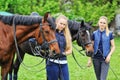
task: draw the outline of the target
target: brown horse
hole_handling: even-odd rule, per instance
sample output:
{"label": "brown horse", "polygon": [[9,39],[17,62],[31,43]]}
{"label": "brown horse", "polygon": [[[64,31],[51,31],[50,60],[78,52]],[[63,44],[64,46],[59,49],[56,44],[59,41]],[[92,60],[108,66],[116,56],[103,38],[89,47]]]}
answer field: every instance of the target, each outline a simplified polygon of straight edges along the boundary
{"label": "brown horse", "polygon": [[[69,27],[71,34],[73,42],[75,40],[76,40],[78,45],[85,49],[87,51],[86,53],[88,54],[93,52],[93,47],[91,43],[91,39],[90,34],[91,25],[88,23],[86,23],[83,21],[80,22],[82,23],[70,20],[68,20]],[[24,58],[25,54],[26,52],[26,54],[30,54],[30,55],[44,58],[44,55],[38,54],[40,53],[34,52],[35,51],[31,50],[31,46],[33,50],[34,48],[35,50],[36,42],[35,40],[31,41],[32,40],[28,40],[23,43],[19,45],[20,57],[17,57],[15,60],[13,71],[14,71],[13,76],[14,80],[17,80],[18,76],[18,72],[20,65],[22,62]],[[10,80],[12,80],[12,70],[10,73]],[[21,58],[21,61],[18,59]]]}
{"label": "brown horse", "polygon": [[[54,25],[52,19],[53,18],[46,18],[49,16],[45,15],[43,19],[39,17],[29,16],[16,15],[10,16],[4,16],[0,15],[0,58],[1,74],[1,79],[3,80],[7,80],[7,75],[11,67],[13,61],[16,48],[15,49],[14,35],[16,35],[17,41],[18,45],[19,44],[25,41],[29,38],[36,38],[36,39],[39,44],[41,44],[46,41],[47,43],[48,41],[49,45],[51,51],[55,51],[56,53],[60,53],[59,47],[57,41],[56,42],[55,31]],[[13,22],[15,24],[13,25]],[[12,27],[14,26],[15,26],[16,27]],[[13,31],[15,30],[16,32]]]}

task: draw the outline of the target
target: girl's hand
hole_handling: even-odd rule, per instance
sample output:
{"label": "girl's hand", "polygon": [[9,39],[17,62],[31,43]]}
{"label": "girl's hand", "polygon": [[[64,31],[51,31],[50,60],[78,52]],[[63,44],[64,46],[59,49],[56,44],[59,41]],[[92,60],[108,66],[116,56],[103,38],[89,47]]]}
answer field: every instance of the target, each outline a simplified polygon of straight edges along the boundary
{"label": "girl's hand", "polygon": [[92,65],[92,59],[90,57],[87,64],[87,67],[91,67]]}
{"label": "girl's hand", "polygon": [[105,60],[106,63],[109,63],[110,61],[111,55],[108,55]]}

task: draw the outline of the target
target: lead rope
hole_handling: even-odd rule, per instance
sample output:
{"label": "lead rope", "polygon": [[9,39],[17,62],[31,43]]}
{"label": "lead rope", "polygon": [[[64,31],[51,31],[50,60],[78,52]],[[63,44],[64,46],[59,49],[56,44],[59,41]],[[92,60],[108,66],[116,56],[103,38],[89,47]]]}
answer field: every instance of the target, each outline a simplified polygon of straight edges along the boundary
{"label": "lead rope", "polygon": [[47,58],[44,56],[43,56],[41,52],[45,52],[44,53],[46,56],[46,52],[41,49],[41,46],[38,46],[36,41],[35,45],[36,44],[35,48],[32,47],[32,43],[30,42],[29,41],[29,45],[32,52],[34,56],[37,56],[35,57],[39,56],[43,58]]}
{"label": "lead rope", "polygon": [[76,52],[77,51],[83,56],[84,56],[86,55],[81,52],[82,51],[84,50],[82,49],[83,50],[79,50],[73,45],[72,45],[75,50],[76,48]]}
{"label": "lead rope", "polygon": [[[75,56],[73,50],[72,53],[73,58],[77,64],[81,69],[84,69],[86,67],[82,67],[78,62]],[[83,56],[84,56],[86,55],[81,52],[82,51],[84,50],[78,50],[73,44],[73,48],[76,49],[77,53],[78,52]]]}
{"label": "lead rope", "polygon": [[83,69],[83,68],[78,62],[75,56],[73,51],[72,50],[72,55],[75,61],[80,68]]}

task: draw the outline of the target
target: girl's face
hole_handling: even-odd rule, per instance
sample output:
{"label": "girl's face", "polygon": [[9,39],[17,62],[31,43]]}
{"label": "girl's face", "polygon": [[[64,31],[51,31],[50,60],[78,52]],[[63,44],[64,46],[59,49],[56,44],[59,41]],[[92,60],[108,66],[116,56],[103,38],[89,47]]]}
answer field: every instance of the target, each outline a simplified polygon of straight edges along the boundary
{"label": "girl's face", "polygon": [[107,24],[106,20],[102,18],[100,19],[98,24],[100,29],[105,29]]}
{"label": "girl's face", "polygon": [[67,24],[66,25],[67,21],[64,19],[62,18],[58,20],[57,24],[57,28],[60,32],[61,31],[65,28]]}

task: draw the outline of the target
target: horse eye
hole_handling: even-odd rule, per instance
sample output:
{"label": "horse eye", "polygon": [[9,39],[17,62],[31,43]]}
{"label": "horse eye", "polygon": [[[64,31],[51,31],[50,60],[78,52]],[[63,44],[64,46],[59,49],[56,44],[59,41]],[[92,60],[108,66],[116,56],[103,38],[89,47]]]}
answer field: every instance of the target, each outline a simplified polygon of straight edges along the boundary
{"label": "horse eye", "polygon": [[49,34],[49,31],[45,31],[45,33]]}
{"label": "horse eye", "polygon": [[82,34],[82,37],[86,36],[84,35],[86,34]]}

